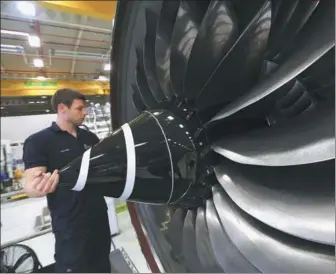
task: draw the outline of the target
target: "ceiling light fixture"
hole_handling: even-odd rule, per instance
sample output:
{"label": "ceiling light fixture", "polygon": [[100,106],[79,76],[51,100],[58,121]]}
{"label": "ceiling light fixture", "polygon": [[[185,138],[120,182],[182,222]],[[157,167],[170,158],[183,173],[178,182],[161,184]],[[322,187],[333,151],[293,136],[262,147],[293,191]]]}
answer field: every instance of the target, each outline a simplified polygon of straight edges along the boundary
{"label": "ceiling light fixture", "polygon": [[35,67],[40,67],[38,68],[44,67],[44,63],[42,59],[37,58],[33,60],[33,63]]}
{"label": "ceiling light fixture", "polygon": [[23,14],[29,16],[35,16],[36,14],[36,9],[34,4],[30,2],[26,1],[18,1],[17,4],[17,9]]}
{"label": "ceiling light fixture", "polygon": [[110,71],[111,69],[111,65],[109,64],[105,64],[104,67],[105,72],[106,71]]}
{"label": "ceiling light fixture", "polygon": [[[47,79],[46,78],[45,76],[44,76],[38,76],[34,79],[42,81]],[[43,97],[42,96],[42,98],[43,98]]]}
{"label": "ceiling light fixture", "polygon": [[18,36],[26,36],[26,37],[30,35],[28,33],[16,31],[6,30],[1,29],[1,34],[17,35]]}
{"label": "ceiling light fixture", "polygon": [[1,48],[17,48],[21,46],[14,45],[2,44],[1,44]]}
{"label": "ceiling light fixture", "polygon": [[32,47],[39,47],[41,46],[41,42],[39,37],[35,35],[29,35],[28,38],[29,45]]}

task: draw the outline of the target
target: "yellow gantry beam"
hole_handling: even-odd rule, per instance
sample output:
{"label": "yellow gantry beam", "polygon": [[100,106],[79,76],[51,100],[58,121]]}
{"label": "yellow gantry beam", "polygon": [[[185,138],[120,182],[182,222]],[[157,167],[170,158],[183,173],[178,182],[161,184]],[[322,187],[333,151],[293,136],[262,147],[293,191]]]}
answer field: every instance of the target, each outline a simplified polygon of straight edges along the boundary
{"label": "yellow gantry beam", "polygon": [[84,15],[98,19],[109,20],[111,21],[115,16],[117,1],[113,0],[111,1],[37,1],[40,5],[47,8],[64,12],[77,14]]}
{"label": "yellow gantry beam", "polygon": [[49,95],[53,95],[56,90],[64,88],[71,88],[76,90],[80,92],[85,95],[108,95],[110,92],[109,82],[89,81],[76,81],[48,80],[44,81],[32,80],[7,80],[3,79],[1,82],[1,86],[0,90],[1,96],[32,96]]}

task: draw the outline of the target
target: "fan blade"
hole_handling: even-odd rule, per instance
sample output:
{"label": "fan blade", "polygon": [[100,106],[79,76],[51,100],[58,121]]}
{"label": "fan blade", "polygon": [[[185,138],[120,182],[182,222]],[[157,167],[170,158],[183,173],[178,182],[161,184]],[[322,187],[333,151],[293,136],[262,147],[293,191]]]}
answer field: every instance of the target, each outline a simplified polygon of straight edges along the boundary
{"label": "fan blade", "polygon": [[302,74],[302,80],[301,80],[309,90],[318,88],[324,85],[332,80],[334,83],[335,73],[335,48],[333,48],[328,52],[321,58],[306,70]]}
{"label": "fan blade", "polygon": [[189,210],[184,221],[183,232],[183,240],[182,238],[183,246],[183,252],[186,262],[186,266],[188,266],[189,270],[194,273],[203,273],[203,269],[198,256],[196,246],[196,233],[195,228],[196,214],[193,210]]}
{"label": "fan blade", "polygon": [[272,25],[268,47],[269,49],[267,56],[271,58],[275,56],[280,52],[284,45],[288,44],[302,28],[316,8],[320,1],[312,0],[306,1],[282,1],[277,14],[274,21]]}
{"label": "fan blade", "polygon": [[136,51],[137,59],[136,80],[140,93],[139,94],[141,95],[143,103],[148,107],[146,108],[153,108],[157,106],[157,102],[153,96],[153,95],[148,85],[148,84],[144,68],[143,57],[143,53],[141,49],[137,48]]}
{"label": "fan blade", "polygon": [[226,55],[220,62],[206,83],[202,88],[196,100],[196,108],[200,110],[222,103],[228,103],[247,91],[251,86],[255,84],[259,77],[267,44],[269,32],[271,25],[271,5],[270,1],[266,1],[262,7]]}
{"label": "fan blade", "polygon": [[201,22],[205,14],[207,7],[208,1],[201,1],[195,2],[184,0],[182,0],[178,11],[173,33],[172,38],[171,51],[170,72],[172,85],[174,90],[177,95],[182,96],[183,88],[183,79],[189,58],[191,50],[198,33]]}
{"label": "fan blade", "polygon": [[266,128],[249,132],[242,135],[222,139],[214,144],[213,148],[216,152],[233,161],[245,164],[267,166],[285,166],[307,164],[333,159],[335,158],[335,119],[334,108],[328,107],[322,107],[312,112],[305,113],[283,124],[276,125],[270,128]]}
{"label": "fan blade", "polygon": [[134,108],[140,112],[144,111],[145,109],[146,111],[146,107],[143,103],[139,95],[136,91],[134,91],[132,97],[133,106],[136,107]]}
{"label": "fan blade", "polygon": [[262,81],[253,88],[247,93],[243,94],[241,97],[224,107],[216,116],[212,118],[211,122],[225,118],[254,103],[260,100],[276,90],[298,75],[321,57],[333,47],[335,43],[335,21],[334,10],[326,9],[323,16],[318,17],[314,26],[308,39],[302,48],[299,48],[295,54],[283,64],[271,75],[266,79]]}
{"label": "fan blade", "polygon": [[231,241],[228,236],[226,232],[223,228],[218,215],[213,200],[207,200],[206,205],[206,218],[209,235],[210,240],[213,251],[217,261],[220,265],[223,270],[227,273],[258,273],[261,272],[257,269],[245,258]]}
{"label": "fan blade", "polygon": [[191,52],[184,81],[184,95],[187,99],[192,100],[196,98],[201,89],[209,78],[212,72],[221,60],[227,53],[232,46],[236,39],[238,34],[237,23],[229,1],[224,1],[212,0],[203,20],[197,37]]}
{"label": "fan blade", "polygon": [[335,269],[334,247],[325,246],[308,242],[283,234],[260,223],[247,216],[237,208],[222,188],[218,185],[213,187],[213,197],[216,208],[222,224],[229,237],[243,255],[260,270],[265,273],[334,273]]}
{"label": "fan blade", "polygon": [[168,225],[167,235],[168,241],[171,246],[174,253],[174,255],[177,259],[178,261],[182,261],[181,258],[183,253],[182,242],[184,220],[186,215],[186,211],[182,209],[177,209],[173,214],[171,221]]}
{"label": "fan blade", "polygon": [[206,220],[205,209],[201,207],[197,209],[196,224],[196,245],[198,256],[203,267],[206,272],[221,273],[223,272],[216,259],[212,249],[209,236],[209,232],[207,227]]}
{"label": "fan blade", "polygon": [[306,89],[304,87],[299,81],[295,81],[295,83],[294,85],[283,98],[279,99],[278,104],[281,108],[287,108],[293,105],[302,95],[306,93]]}
{"label": "fan blade", "polygon": [[217,178],[221,185],[231,198],[239,207],[250,215],[270,226],[297,237],[316,242],[331,245],[335,245],[335,161],[331,161],[308,165],[285,167],[259,167],[236,164],[227,160],[221,163],[215,170]]}
{"label": "fan blade", "polygon": [[160,85],[162,89],[165,93],[168,98],[172,97],[174,93],[173,89],[171,85],[170,74],[170,57],[171,51],[170,47],[175,21],[180,4],[179,1],[163,1],[156,35],[155,46],[155,53],[157,74]]}
{"label": "fan blade", "polygon": [[312,99],[308,93],[306,92],[304,92],[297,100],[294,104],[289,107],[285,108],[286,109],[281,109],[282,114],[285,116],[290,118],[298,115],[302,113],[309,108],[312,109],[313,103]]}
{"label": "fan blade", "polygon": [[152,10],[146,9],[146,25],[147,23],[146,34],[144,44],[144,64],[145,72],[147,79],[148,85],[153,95],[157,102],[161,102],[167,99],[160,86],[156,70],[155,50],[156,30],[158,22],[157,16]]}

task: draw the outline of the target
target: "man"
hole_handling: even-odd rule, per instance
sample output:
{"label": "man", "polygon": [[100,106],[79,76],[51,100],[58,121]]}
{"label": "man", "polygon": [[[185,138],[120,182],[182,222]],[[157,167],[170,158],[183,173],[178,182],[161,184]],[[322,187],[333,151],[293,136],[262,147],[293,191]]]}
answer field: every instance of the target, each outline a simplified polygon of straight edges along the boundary
{"label": "man", "polygon": [[82,124],[87,113],[84,96],[75,90],[65,88],[57,91],[53,96],[51,101],[53,109],[57,114],[57,120],[51,126],[28,137],[24,144],[23,158],[25,165],[25,172],[26,182],[24,188],[29,197],[41,197],[46,196],[52,220],[52,226],[55,237],[55,272],[59,273],[74,272],[111,273],[109,258],[111,238],[106,205],[104,197],[94,195],[84,190],[79,192],[57,188],[59,178],[58,170],[75,158],[83,154],[85,150],[99,142],[98,137],[94,134],[78,127]]}

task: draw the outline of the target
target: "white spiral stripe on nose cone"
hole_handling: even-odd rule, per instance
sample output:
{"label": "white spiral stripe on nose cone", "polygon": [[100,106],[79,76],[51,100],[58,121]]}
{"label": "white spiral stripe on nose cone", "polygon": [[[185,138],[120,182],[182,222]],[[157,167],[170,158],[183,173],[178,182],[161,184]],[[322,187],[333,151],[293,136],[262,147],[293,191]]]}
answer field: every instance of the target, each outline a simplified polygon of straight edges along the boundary
{"label": "white spiral stripe on nose cone", "polygon": [[136,165],[135,146],[132,131],[129,125],[127,123],[122,126],[121,127],[123,131],[125,140],[127,157],[127,172],[125,185],[124,190],[119,199],[126,200],[129,198],[132,193],[134,186],[135,183]]}
{"label": "white spiral stripe on nose cone", "polygon": [[91,148],[87,150],[86,150],[83,155],[82,158],[79,175],[76,183],[72,190],[79,191],[83,190],[86,184],[88,173],[90,162],[90,160]]}

